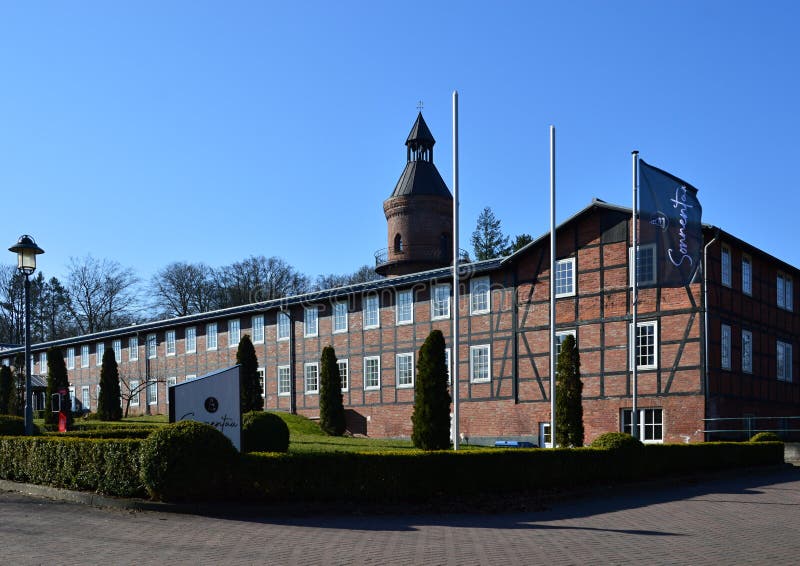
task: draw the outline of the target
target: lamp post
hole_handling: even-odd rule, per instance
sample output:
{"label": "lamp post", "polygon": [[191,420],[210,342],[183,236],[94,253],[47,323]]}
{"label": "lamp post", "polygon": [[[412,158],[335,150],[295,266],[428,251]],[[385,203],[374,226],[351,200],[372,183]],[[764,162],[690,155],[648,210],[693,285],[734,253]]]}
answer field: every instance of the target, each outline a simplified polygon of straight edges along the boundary
{"label": "lamp post", "polygon": [[25,293],[25,374],[26,381],[25,390],[25,434],[29,436],[33,434],[32,392],[31,373],[30,317],[30,283],[29,278],[36,268],[36,256],[44,252],[29,235],[22,235],[14,246],[10,247],[9,251],[16,253],[18,260],[18,270],[25,275],[24,289]]}

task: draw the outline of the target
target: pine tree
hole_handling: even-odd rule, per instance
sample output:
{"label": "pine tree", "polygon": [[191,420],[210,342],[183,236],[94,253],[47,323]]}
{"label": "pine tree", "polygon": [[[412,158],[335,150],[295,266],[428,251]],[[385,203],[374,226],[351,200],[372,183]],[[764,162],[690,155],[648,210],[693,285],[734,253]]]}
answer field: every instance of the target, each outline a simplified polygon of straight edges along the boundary
{"label": "pine tree", "polygon": [[580,377],[580,357],[574,336],[566,335],[561,344],[561,350],[558,356],[556,374],[556,444],[563,447],[578,447],[583,446],[584,432],[582,402],[582,383]]}
{"label": "pine tree", "polygon": [[0,414],[13,414],[16,408],[14,405],[16,394],[16,390],[15,381],[13,377],[11,369],[9,366],[4,365],[0,367]]}
{"label": "pine tree", "polygon": [[451,399],[448,389],[444,338],[441,330],[433,330],[423,344],[419,352],[412,419],[413,430],[412,441],[415,447],[425,450],[438,450],[447,449],[450,444],[450,405]]}
{"label": "pine tree", "polygon": [[[69,429],[73,422],[73,417],[70,404],[71,402],[68,392],[69,386],[68,375],[62,350],[54,346],[47,351],[47,357],[48,371],[46,397],[48,404],[54,395],[64,391],[65,393],[61,397],[61,404],[62,410],[67,414],[67,428]],[[45,424],[58,424],[58,413],[54,413],[50,410],[45,410]]]}
{"label": "pine tree", "polygon": [[263,392],[260,380],[260,375],[258,371],[258,361],[254,346],[249,335],[245,334],[241,339],[237,350],[236,361],[240,366],[240,402],[242,414],[252,411],[259,411],[263,410],[264,404]]}
{"label": "pine tree", "polygon": [[472,235],[472,243],[476,258],[479,261],[497,258],[506,255],[510,252],[509,243],[509,238],[502,233],[500,220],[496,218],[490,207],[485,207],[480,214],[478,218],[476,228]]}
{"label": "pine tree", "polygon": [[320,364],[320,393],[319,397],[320,411],[320,428],[327,434],[333,436],[341,436],[345,431],[345,416],[343,404],[341,377],[334,348],[330,346],[323,348]]}
{"label": "pine tree", "polygon": [[122,419],[121,393],[120,386],[118,367],[115,354],[113,349],[105,349],[102,360],[102,364],[100,376],[100,389],[98,397],[97,413],[102,421],[118,421]]}

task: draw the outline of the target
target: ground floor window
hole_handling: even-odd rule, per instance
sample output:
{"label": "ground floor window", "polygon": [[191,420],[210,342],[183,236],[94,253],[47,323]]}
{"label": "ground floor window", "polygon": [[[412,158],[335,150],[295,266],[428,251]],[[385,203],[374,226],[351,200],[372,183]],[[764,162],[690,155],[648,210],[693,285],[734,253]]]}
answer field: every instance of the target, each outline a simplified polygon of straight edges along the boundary
{"label": "ground floor window", "polygon": [[659,408],[653,408],[651,409],[637,409],[637,423],[638,435],[633,433],[632,423],[633,411],[630,409],[622,409],[622,431],[637,437],[643,442],[648,443],[658,443],[663,442],[663,410]]}
{"label": "ground floor window", "polygon": [[551,423],[547,422],[539,422],[539,448],[552,448]]}

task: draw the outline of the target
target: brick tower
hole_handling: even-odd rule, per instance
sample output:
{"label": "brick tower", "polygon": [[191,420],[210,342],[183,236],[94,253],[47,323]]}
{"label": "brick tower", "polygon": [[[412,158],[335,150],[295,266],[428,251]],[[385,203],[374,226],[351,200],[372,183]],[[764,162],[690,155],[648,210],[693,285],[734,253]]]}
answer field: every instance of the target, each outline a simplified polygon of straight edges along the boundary
{"label": "brick tower", "polygon": [[405,143],[407,147],[407,164],[390,197],[385,201],[383,206],[388,228],[388,249],[376,251],[376,272],[389,277],[413,273],[452,265],[452,221],[453,197],[433,162],[433,148],[435,141],[420,112]]}

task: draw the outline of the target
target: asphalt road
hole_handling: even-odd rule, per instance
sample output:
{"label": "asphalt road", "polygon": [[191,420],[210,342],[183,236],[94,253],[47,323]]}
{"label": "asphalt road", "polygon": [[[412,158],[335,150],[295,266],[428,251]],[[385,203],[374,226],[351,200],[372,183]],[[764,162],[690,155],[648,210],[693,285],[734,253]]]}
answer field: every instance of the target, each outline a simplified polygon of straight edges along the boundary
{"label": "asphalt road", "polygon": [[0,564],[16,565],[207,564],[492,564],[796,564],[800,563],[800,468],[788,467],[667,484],[646,484],[603,491],[573,499],[552,501],[539,511],[486,514],[341,515],[327,514],[283,516],[273,511],[245,516],[214,517],[191,514],[101,508],[32,496],[10,491],[0,492]]}

